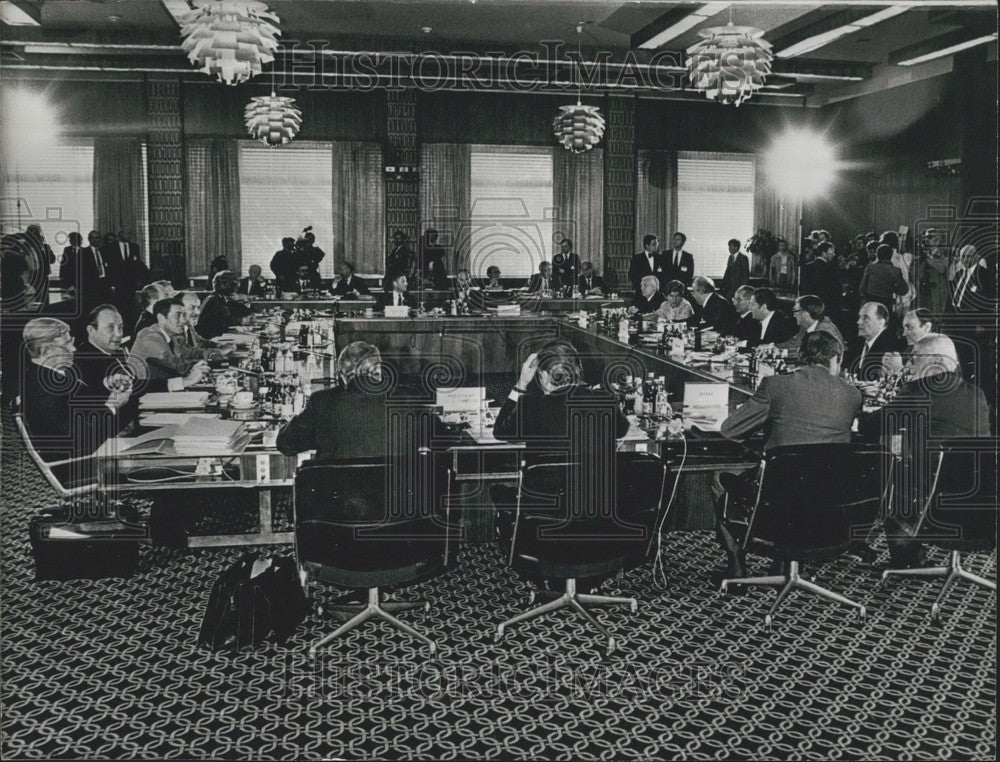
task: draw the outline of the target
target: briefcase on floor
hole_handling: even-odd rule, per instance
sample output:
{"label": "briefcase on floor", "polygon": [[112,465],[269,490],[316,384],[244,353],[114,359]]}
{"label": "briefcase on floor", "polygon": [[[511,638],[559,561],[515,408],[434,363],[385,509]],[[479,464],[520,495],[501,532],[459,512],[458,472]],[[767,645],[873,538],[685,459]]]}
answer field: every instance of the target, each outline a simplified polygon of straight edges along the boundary
{"label": "briefcase on floor", "polygon": [[29,526],[31,546],[35,563],[36,580],[99,579],[113,577],[129,577],[137,570],[139,559],[139,545],[146,535],[141,526],[124,522],[116,517],[77,520],[68,506],[43,510],[31,518]]}

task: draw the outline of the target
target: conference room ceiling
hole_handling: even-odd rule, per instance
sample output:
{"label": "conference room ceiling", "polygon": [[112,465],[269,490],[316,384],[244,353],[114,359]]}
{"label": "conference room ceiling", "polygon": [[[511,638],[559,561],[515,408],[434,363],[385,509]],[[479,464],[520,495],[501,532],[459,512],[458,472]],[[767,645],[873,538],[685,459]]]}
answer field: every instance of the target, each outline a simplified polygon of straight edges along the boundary
{"label": "conference room ceiling", "polygon": [[[586,61],[605,55],[613,62],[648,62],[657,54],[682,66],[685,49],[699,39],[699,30],[732,22],[762,29],[775,52],[893,6],[884,1],[862,6],[855,0],[819,4],[786,0],[740,0],[730,3],[633,1],[449,0],[274,0],[267,4],[279,16],[283,46],[322,41],[328,50],[404,53],[498,53],[509,56],[524,52],[551,57],[555,40],[565,44],[558,57],[580,44]],[[186,73],[192,71],[179,47],[179,26],[170,10],[184,9],[184,0],[19,0],[12,5],[37,23],[24,26],[1,25],[0,66],[15,71],[129,70]],[[894,4],[905,11],[792,58],[776,55],[767,91],[797,102],[788,105],[815,105],[949,72],[951,56],[914,66],[892,64],[893,52],[922,45],[930,52],[939,38],[996,32],[997,6],[978,0],[900,2]],[[649,40],[680,21],[682,29],[654,48]],[[707,16],[697,24],[684,22],[699,9]],[[996,41],[985,46],[990,59],[996,58]],[[586,22],[578,39],[577,24]]]}

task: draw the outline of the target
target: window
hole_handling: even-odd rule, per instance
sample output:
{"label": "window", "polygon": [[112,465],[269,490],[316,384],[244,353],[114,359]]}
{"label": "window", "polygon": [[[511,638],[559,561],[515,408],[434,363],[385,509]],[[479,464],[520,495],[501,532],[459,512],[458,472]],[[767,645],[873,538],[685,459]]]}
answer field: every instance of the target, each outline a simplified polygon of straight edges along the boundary
{"label": "window", "polygon": [[91,140],[72,140],[37,151],[23,150],[4,152],[0,194],[0,225],[4,234],[23,230],[32,223],[40,224],[44,237],[56,256],[56,263],[52,265],[52,275],[59,275],[59,255],[68,243],[68,233],[77,231],[86,239],[87,234],[94,226],[94,146]]}
{"label": "window", "polygon": [[[727,241],[735,237],[744,244],[754,231],[754,195],[755,159],[754,155],[720,153],[680,152],[678,156],[677,179],[678,190],[677,229],[687,235],[685,249],[694,253],[695,273],[699,275],[720,276],[724,273],[728,258]],[[661,242],[663,248],[670,247],[670,241]]]}
{"label": "window", "polygon": [[505,277],[527,277],[536,272],[541,261],[550,260],[553,254],[553,162],[550,149],[540,148],[479,145],[471,147],[471,228],[470,269],[474,277],[484,277],[488,266],[497,265]]}
{"label": "window", "polygon": [[327,253],[320,265],[321,277],[333,277],[332,148],[330,143],[302,141],[278,148],[270,148],[261,144],[246,141],[240,143],[239,153],[242,268],[244,272],[253,264],[259,264],[266,276],[271,276],[270,261],[276,251],[280,249],[282,237],[298,237],[306,226],[311,226],[318,247]]}

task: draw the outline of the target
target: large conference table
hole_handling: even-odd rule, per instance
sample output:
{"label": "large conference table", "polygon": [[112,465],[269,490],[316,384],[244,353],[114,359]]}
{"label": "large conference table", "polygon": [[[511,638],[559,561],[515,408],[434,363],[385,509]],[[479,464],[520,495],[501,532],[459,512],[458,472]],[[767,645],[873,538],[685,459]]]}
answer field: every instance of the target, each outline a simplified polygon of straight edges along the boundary
{"label": "large conference table", "polygon": [[[675,410],[681,408],[686,383],[726,383],[718,374],[660,353],[654,347],[630,346],[557,315],[534,314],[500,319],[496,316],[388,318],[337,318],[334,323],[337,348],[359,339],[375,345],[400,376],[419,378],[430,387],[489,386],[510,389],[525,358],[549,340],[558,338],[572,343],[581,353],[587,383],[607,382],[615,372],[641,376],[649,372],[665,378]],[[188,546],[253,545],[292,542],[291,533],[272,530],[273,494],[290,489],[299,457],[288,457],[263,444],[259,435],[240,453],[226,456],[180,457],[167,452],[139,456],[121,452],[98,458],[100,478],[107,491],[176,492],[181,500],[185,491],[242,488],[258,492],[259,532],[190,537]],[[753,451],[714,435],[689,431],[684,440],[666,440],[633,428],[619,449],[658,452],[677,466],[683,463],[670,525],[676,528],[703,529],[712,527],[711,486],[716,472],[750,469],[759,458]],[[459,486],[466,539],[482,542],[492,536],[493,511],[488,496],[490,484],[516,479],[522,444],[463,436],[444,445]],[[729,384],[729,401],[732,409],[753,394],[751,389]],[[165,474],[177,476],[162,482],[157,480]]]}

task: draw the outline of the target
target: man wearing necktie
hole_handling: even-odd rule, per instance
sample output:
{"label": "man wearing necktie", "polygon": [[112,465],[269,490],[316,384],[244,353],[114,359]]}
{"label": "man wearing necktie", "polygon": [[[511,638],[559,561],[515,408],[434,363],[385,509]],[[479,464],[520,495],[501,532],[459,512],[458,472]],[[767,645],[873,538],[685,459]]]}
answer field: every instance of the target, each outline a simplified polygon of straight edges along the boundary
{"label": "man wearing necktie", "polygon": [[557,276],[553,274],[552,265],[547,261],[542,261],[539,266],[539,272],[531,276],[527,290],[530,293],[543,293],[561,287]]}
{"label": "man wearing necktie", "polygon": [[689,288],[692,283],[694,266],[693,255],[683,249],[686,239],[686,235],[677,231],[672,238],[672,249],[668,254],[669,264],[665,271],[664,280],[668,281],[677,280]]}
{"label": "man wearing necktie", "polygon": [[156,323],[139,331],[133,344],[132,359],[137,368],[138,377],[143,380],[161,381],[165,380],[169,391],[179,391],[198,383],[208,368],[208,364],[202,360],[195,361],[186,356],[182,338],[187,325],[188,315],[183,299],[179,297],[160,299],[154,304],[153,313]]}
{"label": "man wearing necktie", "polygon": [[403,272],[396,272],[386,276],[390,283],[391,290],[386,294],[382,298],[384,306],[394,306],[392,307],[405,306],[411,308],[415,308],[412,298],[407,295],[408,281],[407,274]]}
{"label": "man wearing necktie", "polygon": [[649,275],[655,275],[662,285],[665,281],[661,256],[658,252],[658,239],[656,235],[648,234],[643,237],[643,251],[632,256],[628,273],[628,277],[633,286],[634,291],[638,293],[641,289],[640,285],[643,278]]}
{"label": "man wearing necktie", "polygon": [[64,248],[60,273],[60,284],[64,290],[74,289],[82,308],[86,310],[110,300],[112,295],[103,259],[98,244],[101,236],[93,230],[88,237],[91,246],[83,247],[80,233],[73,231],[68,236],[69,245]]}

